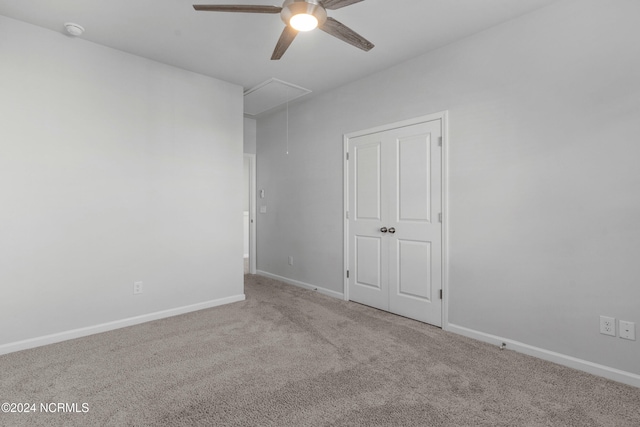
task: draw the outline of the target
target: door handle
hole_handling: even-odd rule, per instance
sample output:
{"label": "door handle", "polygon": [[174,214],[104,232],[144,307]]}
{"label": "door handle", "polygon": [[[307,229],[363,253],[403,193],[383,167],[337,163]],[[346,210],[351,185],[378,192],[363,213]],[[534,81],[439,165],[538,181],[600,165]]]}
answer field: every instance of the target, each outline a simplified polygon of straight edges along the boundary
{"label": "door handle", "polygon": [[385,233],[387,233],[388,229],[386,227],[382,227],[380,230],[380,232]]}
{"label": "door handle", "polygon": [[388,229],[388,232],[392,234],[394,234],[396,232],[395,228],[392,227]]}

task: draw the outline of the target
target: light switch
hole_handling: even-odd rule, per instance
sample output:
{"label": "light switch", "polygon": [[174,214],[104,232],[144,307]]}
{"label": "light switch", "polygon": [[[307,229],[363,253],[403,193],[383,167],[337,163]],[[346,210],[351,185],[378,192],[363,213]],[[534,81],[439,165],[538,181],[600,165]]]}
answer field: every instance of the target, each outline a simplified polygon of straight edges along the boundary
{"label": "light switch", "polygon": [[261,206],[260,207],[260,213],[263,214],[267,213],[267,206],[265,205]]}

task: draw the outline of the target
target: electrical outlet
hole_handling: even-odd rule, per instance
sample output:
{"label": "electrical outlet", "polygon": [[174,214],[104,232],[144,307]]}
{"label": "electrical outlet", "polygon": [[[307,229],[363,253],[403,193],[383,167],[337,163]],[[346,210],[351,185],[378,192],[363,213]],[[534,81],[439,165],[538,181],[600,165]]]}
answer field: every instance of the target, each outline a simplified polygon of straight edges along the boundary
{"label": "electrical outlet", "polygon": [[633,322],[626,321],[620,320],[619,323],[619,334],[620,338],[631,340],[635,340],[635,323]]}
{"label": "electrical outlet", "polygon": [[288,264],[291,266],[293,266],[293,256],[289,256],[288,259]]}
{"label": "electrical outlet", "polygon": [[138,282],[134,282],[133,289],[133,294],[141,294],[143,291],[143,282],[141,281],[136,281]]}
{"label": "electrical outlet", "polygon": [[615,320],[617,320],[615,318],[604,316],[600,316],[600,333],[603,334],[607,335],[616,336]]}

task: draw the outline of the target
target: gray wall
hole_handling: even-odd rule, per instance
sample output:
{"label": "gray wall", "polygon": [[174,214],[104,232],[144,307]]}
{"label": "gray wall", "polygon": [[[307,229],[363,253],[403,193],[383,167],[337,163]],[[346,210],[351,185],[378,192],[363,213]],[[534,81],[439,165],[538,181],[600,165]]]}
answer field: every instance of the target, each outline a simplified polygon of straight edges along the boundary
{"label": "gray wall", "polygon": [[[242,254],[242,88],[23,23],[0,17],[0,214],[0,346],[6,344],[166,310],[243,295]],[[144,294],[133,296],[133,281],[144,281]]]}
{"label": "gray wall", "polygon": [[243,121],[244,141],[244,153],[249,154],[256,154],[256,128],[257,124],[255,119],[245,117]]}
{"label": "gray wall", "polygon": [[250,184],[250,161],[248,158],[244,158],[243,161],[243,211],[248,212],[250,208],[250,190],[249,192]]}
{"label": "gray wall", "polygon": [[[640,251],[640,143],[640,25],[640,2],[625,0],[577,0],[558,3],[302,103],[290,111],[289,155],[285,155],[285,113],[277,112],[258,120],[258,188],[265,188],[268,214],[258,215],[258,270],[339,292],[343,292],[343,218],[342,134],[444,110],[450,113],[449,211],[450,241],[450,323],[640,375],[640,341],[628,341],[598,334],[598,316],[602,314],[640,323],[640,264],[636,259]],[[287,266],[287,255],[295,255],[294,267]]]}
{"label": "gray wall", "polygon": [[[256,154],[256,120],[254,119],[245,117],[243,123],[243,138],[244,154]],[[250,186],[250,163],[248,159],[244,157],[244,211],[249,211],[250,205],[249,184]]]}

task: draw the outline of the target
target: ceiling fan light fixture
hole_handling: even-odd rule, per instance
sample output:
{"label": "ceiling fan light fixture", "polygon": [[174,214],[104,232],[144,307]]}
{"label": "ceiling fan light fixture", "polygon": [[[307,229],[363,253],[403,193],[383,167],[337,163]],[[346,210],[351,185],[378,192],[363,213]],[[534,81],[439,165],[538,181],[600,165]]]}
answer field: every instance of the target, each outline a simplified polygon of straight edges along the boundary
{"label": "ceiling fan light fixture", "polygon": [[281,17],[284,23],[289,26],[298,31],[310,31],[324,24],[327,19],[327,14],[325,9],[318,0],[286,0],[282,6]]}
{"label": "ceiling fan light fixture", "polygon": [[296,15],[295,15],[289,20],[289,24],[295,29],[299,31],[310,31],[318,27],[318,20],[315,16],[305,13],[301,13]]}

